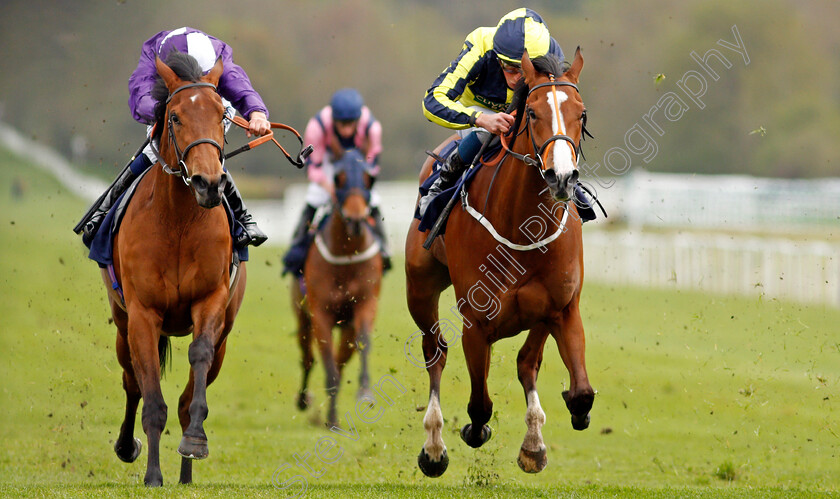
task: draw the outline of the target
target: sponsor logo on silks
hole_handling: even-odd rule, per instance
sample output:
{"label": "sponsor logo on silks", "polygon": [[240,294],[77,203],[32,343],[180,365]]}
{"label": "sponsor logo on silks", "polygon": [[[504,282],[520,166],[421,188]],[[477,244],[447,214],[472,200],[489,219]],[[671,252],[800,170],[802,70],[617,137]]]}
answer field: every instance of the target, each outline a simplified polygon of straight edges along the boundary
{"label": "sponsor logo on silks", "polygon": [[474,98],[475,101],[482,106],[497,112],[502,112],[506,110],[507,104],[489,100],[486,98],[479,95],[475,95]]}

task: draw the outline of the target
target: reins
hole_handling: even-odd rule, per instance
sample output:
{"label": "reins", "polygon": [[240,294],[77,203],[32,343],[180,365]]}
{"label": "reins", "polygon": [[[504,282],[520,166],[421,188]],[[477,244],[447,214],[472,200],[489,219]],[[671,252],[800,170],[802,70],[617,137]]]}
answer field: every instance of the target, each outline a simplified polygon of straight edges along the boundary
{"label": "reins", "polygon": [[[287,151],[274,137],[274,133],[271,129],[266,135],[255,138],[239,148],[226,154],[224,152],[224,147],[213,139],[203,138],[195,140],[181,150],[177,142],[173,129],[171,116],[167,115],[168,138],[173,145],[178,163],[178,169],[171,168],[160,155],[159,146],[154,139],[150,141],[150,146],[157,160],[166,174],[180,176],[187,186],[191,185],[190,175],[185,160],[188,153],[193,147],[202,144],[209,144],[217,148],[219,152],[219,158],[223,168],[225,160],[243,152],[248,151],[271,140],[280,149],[289,162],[298,168],[303,168],[305,160],[313,151],[313,145],[304,146],[302,137],[293,127],[280,123],[270,122],[270,127],[289,131],[296,137],[300,145],[300,149],[296,157],[292,157]],[[203,82],[196,82],[182,86],[170,93],[164,105],[168,106],[173,97],[179,92],[190,88],[203,87],[208,87],[216,91],[217,87],[211,83]],[[234,124],[247,130],[249,126],[249,121],[237,116],[230,118],[224,116]],[[154,136],[154,128],[150,136]]]}
{"label": "reins", "polygon": [[[241,153],[252,149],[271,140],[282,152],[289,162],[298,168],[303,168],[305,160],[313,152],[313,145],[304,146],[302,136],[291,126],[280,123],[270,122],[270,128],[275,128],[285,130],[291,132],[296,138],[300,145],[300,150],[297,157],[293,158],[279,142],[275,139],[271,130],[265,135],[254,139],[243,146],[225,155],[225,159],[227,159]],[[231,120],[233,124],[247,130],[250,122],[239,116],[234,116]]]}

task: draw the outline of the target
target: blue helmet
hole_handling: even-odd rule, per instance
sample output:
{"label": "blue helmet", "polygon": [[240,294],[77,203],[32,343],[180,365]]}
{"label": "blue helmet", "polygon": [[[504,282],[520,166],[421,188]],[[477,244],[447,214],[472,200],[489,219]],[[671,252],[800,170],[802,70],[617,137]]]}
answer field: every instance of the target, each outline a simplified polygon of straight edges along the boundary
{"label": "blue helmet", "polygon": [[333,119],[339,121],[351,121],[360,119],[363,103],[363,99],[357,90],[350,88],[345,88],[337,91],[333,94],[330,103]]}

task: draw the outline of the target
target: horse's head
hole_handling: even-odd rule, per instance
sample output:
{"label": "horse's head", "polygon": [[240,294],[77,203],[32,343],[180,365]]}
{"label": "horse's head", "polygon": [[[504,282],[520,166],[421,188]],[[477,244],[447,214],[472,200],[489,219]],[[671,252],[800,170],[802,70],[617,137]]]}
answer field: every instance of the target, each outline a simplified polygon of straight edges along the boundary
{"label": "horse's head", "polygon": [[524,101],[520,106],[518,120],[525,120],[531,144],[520,144],[536,161],[548,185],[551,194],[556,200],[565,201],[571,199],[578,176],[578,157],[580,153],[580,142],[585,131],[586,110],[577,86],[579,75],[583,65],[583,59],[579,47],[570,66],[565,66],[555,57],[539,57],[531,61],[526,51],[523,55],[522,66],[524,85],[520,91],[527,91]]}
{"label": "horse's head", "polygon": [[370,190],[375,179],[370,173],[371,165],[366,162],[360,152],[355,149],[349,149],[334,165],[334,179],[336,196],[338,201],[338,208],[350,235],[357,236],[361,235],[365,220],[369,214]]}
{"label": "horse's head", "polygon": [[216,86],[223,71],[221,58],[207,75],[203,76],[197,61],[189,55],[175,52],[164,62],[158,58],[155,63],[161,79],[154,94],[160,98],[157,111],[158,116],[156,136],[160,141],[160,160],[174,166],[162,165],[167,172],[182,176],[186,184],[192,187],[198,204],[206,208],[212,208],[220,204],[226,179],[223,163],[224,125],[224,109],[221,98],[216,91]]}

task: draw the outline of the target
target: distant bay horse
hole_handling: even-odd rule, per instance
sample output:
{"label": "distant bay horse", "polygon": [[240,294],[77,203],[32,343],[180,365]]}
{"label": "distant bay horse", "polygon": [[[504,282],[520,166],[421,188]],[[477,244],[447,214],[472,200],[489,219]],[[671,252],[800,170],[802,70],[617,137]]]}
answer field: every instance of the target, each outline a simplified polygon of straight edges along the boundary
{"label": "distant bay horse", "polygon": [[[358,397],[374,400],[370,387],[368,360],[371,348],[370,338],[376,313],[383,271],[383,264],[379,241],[375,238],[368,220],[370,213],[370,194],[373,178],[368,172],[370,167],[356,149],[350,149],[334,164],[336,200],[323,228],[317,232],[308,253],[303,271],[305,294],[295,277],[292,283],[292,302],[298,321],[298,337],[302,355],[303,376],[298,398],[298,407],[302,410],[309,405],[308,380],[314,361],[312,349],[313,343],[318,350],[326,373],[326,384],[329,401],[327,413],[327,426],[338,426],[336,402],[343,369],[355,350],[359,351],[361,362]],[[333,342],[333,330],[337,326],[341,332],[337,350]]]}
{"label": "distant bay horse", "polygon": [[[192,459],[207,458],[209,451],[203,423],[208,413],[205,389],[218,375],[224,359],[227,335],[231,330],[246,289],[246,263],[240,263],[237,278],[231,281],[232,242],[227,215],[221,205],[226,174],[223,168],[224,108],[216,87],[223,70],[221,58],[205,77],[194,58],[177,52],[164,62],[155,60],[160,78],[153,93],[160,102],[153,141],[159,141],[159,161],[140,181],[113,242],[114,275],[124,294],[124,310],[119,296],[108,294],[117,334],[117,356],[123,371],[123,385],[127,396],[125,418],[114,448],[120,460],[131,463],[140,455],[140,441],[133,436],[137,407],[143,398],[142,425],[148,441],[148,458],[144,484],[159,487],[163,482],[159,459],[160,437],[167,420],[167,408],[161,392],[161,371],[170,336],[193,336],[189,349],[190,377],[177,406],[183,434],[178,450],[182,457],[180,483],[192,482]],[[103,279],[110,288],[111,279],[103,269]]]}
{"label": "distant bay horse", "polygon": [[[488,425],[493,407],[486,384],[490,363],[491,344],[529,329],[528,336],[517,357],[518,376],[525,394],[527,431],[517,461],[525,472],[540,472],[547,464],[546,448],[540,430],[546,419],[537,393],[536,382],[547,337],[553,337],[570,375],[570,386],[562,395],[572,416],[572,426],[579,431],[587,427],[595,393],[588,380],[584,356],[584,333],[579,307],[583,277],[583,250],[581,224],[572,196],[578,177],[577,162],[581,137],[585,129],[585,108],[576,85],[584,62],[578,48],[571,66],[565,67],[555,58],[543,57],[530,60],[526,52],[522,60],[523,80],[514,92],[516,122],[502,142],[504,148],[494,165],[481,167],[452,212],[446,226],[445,238],[438,238],[428,251],[422,247],[426,235],[417,230],[419,220],[413,220],[406,242],[407,301],[410,312],[421,332],[423,353],[430,381],[429,403],[423,420],[427,438],[418,458],[419,468],[428,476],[442,476],[449,462],[442,435],[443,419],[440,401],[441,377],[447,358],[447,340],[438,318],[438,305],[441,291],[453,284],[463,324],[461,339],[471,382],[471,394],[467,408],[471,422],[462,428],[460,436],[471,448],[483,445],[492,435]],[[524,232],[529,223],[544,223],[543,239],[535,240],[527,236],[537,231]],[[432,162],[430,158],[421,170],[421,182],[431,174]]]}

